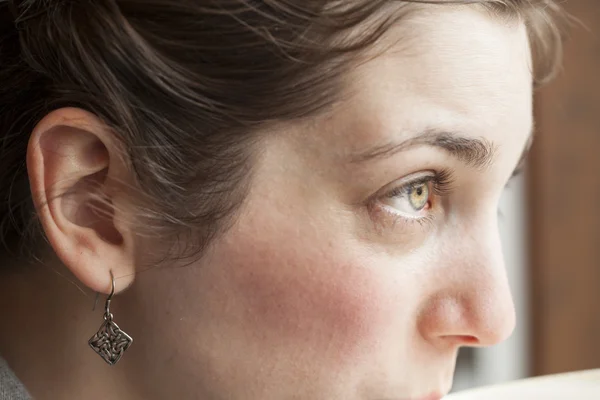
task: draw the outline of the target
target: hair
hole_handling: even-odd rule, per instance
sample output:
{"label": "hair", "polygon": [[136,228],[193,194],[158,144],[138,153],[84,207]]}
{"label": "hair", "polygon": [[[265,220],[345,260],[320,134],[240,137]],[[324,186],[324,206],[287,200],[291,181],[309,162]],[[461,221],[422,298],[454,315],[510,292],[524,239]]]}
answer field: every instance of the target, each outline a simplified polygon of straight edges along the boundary
{"label": "hair", "polygon": [[[561,54],[561,30],[556,22],[562,11],[553,0],[486,0],[428,1],[358,0],[351,2],[336,0],[29,0],[0,1],[0,213],[3,217],[0,236],[7,250],[42,237],[30,192],[25,160],[29,137],[36,124],[51,111],[66,106],[78,107],[97,115],[114,133],[134,177],[134,220],[142,232],[153,234],[177,246],[185,234],[196,237],[193,253],[200,254],[208,243],[227,228],[244,199],[252,171],[252,161],[257,149],[258,133],[273,124],[316,116],[338,100],[343,75],[352,67],[359,54],[373,45],[403,14],[399,11],[413,3],[477,3],[498,17],[518,18],[527,25],[535,62],[534,74],[536,82],[544,82],[555,73]],[[382,12],[393,7],[397,12]]]}

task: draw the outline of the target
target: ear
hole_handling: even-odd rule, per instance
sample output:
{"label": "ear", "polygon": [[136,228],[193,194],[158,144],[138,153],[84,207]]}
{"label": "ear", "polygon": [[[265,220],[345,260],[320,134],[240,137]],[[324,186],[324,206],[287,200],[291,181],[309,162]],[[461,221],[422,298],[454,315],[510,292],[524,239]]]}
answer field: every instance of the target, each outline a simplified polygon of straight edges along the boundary
{"label": "ear", "polygon": [[110,130],[94,115],[77,108],[62,108],[49,114],[40,121],[32,133],[27,149],[27,165],[32,195],[41,224],[52,248],[68,269],[84,284],[96,292],[109,293],[111,286],[111,269],[115,278],[116,292],[130,285],[134,277],[135,268],[132,230],[128,223],[126,197],[118,189],[119,183],[131,184],[130,176],[116,141]]}

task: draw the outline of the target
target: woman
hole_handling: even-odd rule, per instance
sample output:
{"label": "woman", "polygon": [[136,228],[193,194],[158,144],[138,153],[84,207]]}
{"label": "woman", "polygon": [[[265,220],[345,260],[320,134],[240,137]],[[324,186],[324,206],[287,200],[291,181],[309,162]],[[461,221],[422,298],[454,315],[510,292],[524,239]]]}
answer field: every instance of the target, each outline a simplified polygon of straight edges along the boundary
{"label": "woman", "polygon": [[[505,275],[497,229],[497,203],[504,186],[527,153],[532,135],[532,84],[550,75],[558,57],[559,36],[551,18],[559,12],[553,1],[497,0],[442,2],[359,1],[137,0],[2,2],[1,89],[3,235],[6,251],[0,289],[3,317],[0,332],[0,352],[11,370],[12,387],[22,385],[36,399],[264,399],[436,400],[450,390],[456,354],[460,346],[490,346],[507,338],[514,326],[513,307]],[[115,288],[107,313],[94,305],[94,292],[108,294]],[[116,326],[94,335],[105,321]]]}

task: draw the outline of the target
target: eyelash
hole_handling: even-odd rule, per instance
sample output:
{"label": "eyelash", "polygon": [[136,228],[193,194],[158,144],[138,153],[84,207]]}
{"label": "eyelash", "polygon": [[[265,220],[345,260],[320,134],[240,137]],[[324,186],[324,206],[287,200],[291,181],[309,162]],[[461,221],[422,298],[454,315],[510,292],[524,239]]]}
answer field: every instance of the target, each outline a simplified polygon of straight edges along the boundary
{"label": "eyelash", "polygon": [[[414,179],[392,189],[380,196],[369,202],[369,208],[373,209],[373,205],[380,199],[385,198],[393,198],[402,195],[407,195],[412,187],[421,184],[430,184],[430,195],[435,196],[437,201],[447,196],[452,191],[454,180],[453,173],[448,169],[444,169],[439,171],[434,171],[432,175],[425,176]],[[434,218],[434,214],[430,213],[426,216],[418,218],[408,217],[391,211],[385,207],[379,206],[378,208],[388,216],[392,218],[392,226],[400,221],[407,223],[417,223],[421,225],[432,222]],[[524,172],[525,167],[525,163],[521,162],[516,168],[507,183],[506,187],[508,188],[513,180]],[[498,210],[500,216],[502,217],[502,211]]]}
{"label": "eyelash", "polygon": [[[411,187],[421,184],[429,184],[431,189],[430,196],[436,197],[438,201],[449,194],[452,189],[452,185],[454,181],[451,170],[446,170],[437,171],[430,175],[414,179],[394,188],[378,197],[378,199],[385,198],[393,198],[399,196],[408,194]],[[389,216],[393,218],[392,224],[402,221],[408,223],[418,223],[421,225],[432,222],[434,216],[431,212],[426,216],[418,218],[413,218],[389,211],[386,207],[380,207],[380,209]]]}
{"label": "eyelash", "polygon": [[425,184],[432,183],[433,194],[442,197],[448,194],[451,189],[451,185],[453,181],[451,172],[448,170],[441,170],[443,171],[436,172],[432,175],[421,177],[405,183],[397,187],[386,193],[383,197],[387,197],[390,198],[398,196],[402,194],[406,194],[411,187],[421,184]]}

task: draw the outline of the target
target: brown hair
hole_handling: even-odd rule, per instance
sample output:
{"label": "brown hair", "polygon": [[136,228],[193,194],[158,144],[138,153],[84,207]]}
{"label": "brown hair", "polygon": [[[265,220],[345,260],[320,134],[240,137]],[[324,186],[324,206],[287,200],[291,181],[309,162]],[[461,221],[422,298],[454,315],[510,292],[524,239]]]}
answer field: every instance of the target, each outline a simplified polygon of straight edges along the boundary
{"label": "brown hair", "polygon": [[[337,0],[214,0],[40,0],[0,1],[0,197],[3,222],[0,234],[6,247],[13,247],[28,232],[37,232],[25,164],[25,155],[30,132],[41,118],[54,109],[65,106],[81,107],[100,117],[118,137],[136,179],[136,222],[160,237],[181,238],[182,232],[197,237],[196,253],[223,229],[243,200],[251,168],[256,132],[272,123],[314,116],[334,102],[339,93],[340,79],[360,51],[370,47],[403,13],[381,13],[386,7],[405,8],[409,2],[386,0],[341,1]],[[561,12],[553,0],[500,0],[424,1],[411,3],[478,3],[496,15],[521,18],[528,27],[536,61],[536,77],[540,82],[553,74],[560,56],[560,33],[552,19]],[[360,27],[361,35],[349,34]]]}

